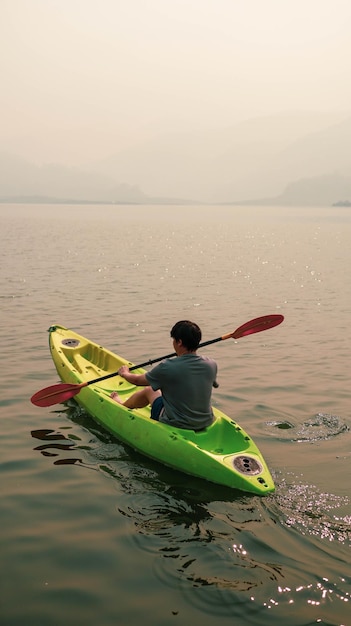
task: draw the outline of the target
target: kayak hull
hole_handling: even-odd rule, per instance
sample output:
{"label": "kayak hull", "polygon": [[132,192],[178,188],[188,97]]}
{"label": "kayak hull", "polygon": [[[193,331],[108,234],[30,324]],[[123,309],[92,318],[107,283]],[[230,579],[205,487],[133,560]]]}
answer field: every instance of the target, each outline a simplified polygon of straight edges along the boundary
{"label": "kayak hull", "polygon": [[[117,391],[123,401],[138,389],[117,375],[102,381],[98,381],[81,388],[75,399],[95,420],[120,440],[150,458],[190,475],[196,476],[227,487],[261,495],[273,492],[275,488],[274,483],[264,458],[255,444],[245,431],[232,419],[217,409],[213,408],[215,419],[213,424],[200,432],[178,428],[149,419],[151,410],[149,406],[141,409],[128,409],[110,398],[112,392]],[[117,371],[123,365],[133,366],[132,363],[78,334],[62,326],[55,325],[49,328],[49,343],[52,357],[59,376],[63,382],[73,384],[86,383]],[[140,368],[132,371],[137,374],[146,371]]]}

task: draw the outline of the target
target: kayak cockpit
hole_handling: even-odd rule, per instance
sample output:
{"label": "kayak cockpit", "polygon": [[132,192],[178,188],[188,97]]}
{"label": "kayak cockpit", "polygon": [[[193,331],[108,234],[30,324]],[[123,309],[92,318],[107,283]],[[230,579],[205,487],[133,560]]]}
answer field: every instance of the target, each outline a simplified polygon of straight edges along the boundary
{"label": "kayak cockpit", "polygon": [[247,450],[250,446],[250,439],[246,433],[233,421],[227,418],[215,409],[215,418],[214,423],[201,431],[196,432],[192,430],[183,430],[182,433],[183,438],[193,442],[200,448],[217,455],[226,455]]}

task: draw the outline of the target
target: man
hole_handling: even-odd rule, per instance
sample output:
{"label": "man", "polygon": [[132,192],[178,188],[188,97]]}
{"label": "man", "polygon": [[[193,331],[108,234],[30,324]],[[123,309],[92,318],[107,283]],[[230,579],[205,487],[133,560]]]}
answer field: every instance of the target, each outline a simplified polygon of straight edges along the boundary
{"label": "man", "polygon": [[151,418],[181,428],[196,430],[202,430],[213,422],[213,414],[211,404],[212,387],[216,385],[217,366],[215,361],[207,357],[197,355],[196,351],[201,340],[201,331],[198,325],[188,320],[181,320],[174,325],[170,333],[177,358],[166,359],[150,371],[140,375],[131,373],[127,366],[122,366],[118,372],[121,377],[133,384],[145,388],[135,393],[123,403],[117,393],[110,394],[113,399],[129,408],[140,408],[151,404]]}

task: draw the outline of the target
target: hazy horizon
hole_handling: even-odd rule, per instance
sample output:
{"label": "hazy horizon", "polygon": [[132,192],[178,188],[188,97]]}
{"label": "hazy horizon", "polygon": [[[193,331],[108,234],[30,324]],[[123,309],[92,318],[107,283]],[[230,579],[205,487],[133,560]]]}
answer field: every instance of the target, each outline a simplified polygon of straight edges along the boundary
{"label": "hazy horizon", "polygon": [[127,4],[110,0],[30,0],[2,0],[0,12],[2,94],[1,99],[1,149],[40,163],[53,161],[73,165],[81,165],[150,140],[155,136],[230,127],[245,119],[291,111],[347,112],[351,110],[349,35],[351,4],[345,0],[282,3],[278,0],[235,2],[231,0],[179,0],[171,4],[161,0],[129,0]]}

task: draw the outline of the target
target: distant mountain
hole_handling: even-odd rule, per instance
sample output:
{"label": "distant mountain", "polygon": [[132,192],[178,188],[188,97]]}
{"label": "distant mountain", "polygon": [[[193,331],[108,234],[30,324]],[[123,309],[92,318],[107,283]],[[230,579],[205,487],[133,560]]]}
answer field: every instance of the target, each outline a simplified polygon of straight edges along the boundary
{"label": "distant mountain", "polygon": [[45,203],[101,203],[136,204],[185,204],[192,203],[192,200],[176,197],[160,196],[148,196],[136,185],[124,183],[118,183],[111,177],[97,172],[54,164],[47,164],[39,166],[29,162],[18,156],[0,153],[0,202]]}
{"label": "distant mountain", "polygon": [[334,203],[333,202],[333,206],[338,207],[351,207],[351,201],[347,200],[341,200]]}
{"label": "distant mountain", "polygon": [[133,180],[148,194],[180,195],[208,202],[222,202],[278,195],[291,181],[307,176],[330,174],[340,169],[340,173],[346,173],[350,163],[349,139],[351,130],[351,118],[341,115],[306,113],[296,113],[247,120],[230,128],[201,132],[178,134],[157,137],[152,141],[116,153],[102,161],[93,164],[94,169],[113,178],[117,176],[123,180]]}
{"label": "distant mountain", "polygon": [[349,186],[351,174],[351,118],[337,114],[295,114],[291,113],[245,121],[230,128],[209,130],[205,132],[177,133],[155,137],[152,141],[122,150],[99,162],[92,162],[86,168],[73,168],[58,164],[36,165],[16,156],[0,153],[0,201],[15,199],[25,201],[32,198],[51,199],[50,201],[158,204],[201,202],[208,203],[260,203],[317,204],[330,205],[343,198],[351,197]]}
{"label": "distant mountain", "polygon": [[294,142],[281,151],[276,156],[268,166],[266,171],[267,175],[273,176],[285,183],[285,187],[292,181],[298,181],[302,179],[314,179],[313,184],[316,188],[318,178],[321,190],[326,192],[334,186],[341,186],[339,192],[335,188],[336,198],[342,196],[342,189],[345,185],[345,181],[351,174],[351,117],[342,122],[317,132],[311,133]]}
{"label": "distant mountain", "polygon": [[249,203],[255,203],[259,205],[306,206],[351,206],[347,201],[337,201],[341,197],[351,197],[351,176],[332,175],[319,176],[301,179],[288,184],[282,193],[275,197],[258,200],[253,200]]}
{"label": "distant mountain", "polygon": [[61,165],[49,164],[38,166],[14,155],[0,153],[0,197],[2,201],[16,200],[26,202],[33,200],[38,201],[42,198],[45,201],[58,201],[75,202],[82,201],[138,203],[142,203],[147,200],[146,196],[136,185],[118,184],[112,179],[99,173],[81,170],[76,168],[69,168]]}

